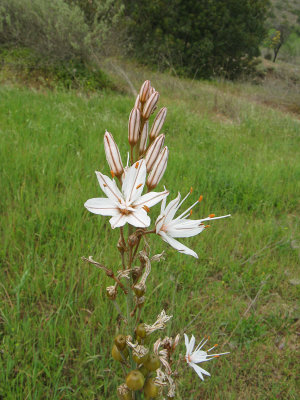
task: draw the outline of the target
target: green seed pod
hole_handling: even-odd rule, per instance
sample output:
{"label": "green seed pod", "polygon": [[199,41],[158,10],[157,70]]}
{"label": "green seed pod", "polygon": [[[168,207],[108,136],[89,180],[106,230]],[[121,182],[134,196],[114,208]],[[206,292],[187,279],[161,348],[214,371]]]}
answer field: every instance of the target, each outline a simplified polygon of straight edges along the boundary
{"label": "green seed pod", "polygon": [[126,337],[124,335],[120,334],[116,336],[114,340],[115,345],[117,346],[119,350],[124,350],[126,346]]}
{"label": "green seed pod", "polygon": [[126,384],[130,390],[134,390],[134,391],[142,389],[144,385],[145,379],[142,373],[138,370],[133,370],[127,375],[126,380]]}
{"label": "green seed pod", "polygon": [[159,386],[154,383],[154,379],[152,378],[150,378],[146,380],[144,387],[144,393],[146,397],[146,399],[157,398],[159,395]]}
{"label": "green seed pod", "polygon": [[145,324],[143,323],[141,323],[137,326],[136,331],[136,335],[140,337],[141,338],[145,338],[146,336],[146,331]]}
{"label": "green seed pod", "polygon": [[122,351],[121,352],[115,344],[114,344],[112,348],[112,356],[114,360],[122,362],[123,360],[124,362],[124,358],[126,359],[128,355],[128,349],[126,348]]}
{"label": "green seed pod", "polygon": [[134,292],[138,298],[142,297],[145,293],[145,286],[139,285],[135,285],[133,288]]}
{"label": "green seed pod", "polygon": [[147,369],[149,371],[153,371],[157,370],[160,366],[160,361],[158,356],[154,354],[150,354],[148,358],[143,364]]}
{"label": "green seed pod", "polygon": [[149,373],[149,372],[143,364],[138,370],[143,374],[145,378],[146,378]]}

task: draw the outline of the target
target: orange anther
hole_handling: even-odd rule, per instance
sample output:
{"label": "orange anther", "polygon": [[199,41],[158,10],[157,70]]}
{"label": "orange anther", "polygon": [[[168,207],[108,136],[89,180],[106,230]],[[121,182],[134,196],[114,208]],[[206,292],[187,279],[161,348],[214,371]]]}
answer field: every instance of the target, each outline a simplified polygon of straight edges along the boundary
{"label": "orange anther", "polygon": [[191,187],[190,189],[190,193],[191,195],[193,191],[193,187]]}
{"label": "orange anther", "polygon": [[113,171],[113,170],[110,171],[111,173],[113,179],[115,175]]}
{"label": "orange anther", "polygon": [[209,214],[209,218],[214,218],[215,216],[215,214]]}
{"label": "orange anther", "polygon": [[148,213],[150,211],[149,207],[148,207],[145,205],[144,204],[143,209]]}
{"label": "orange anther", "polygon": [[205,228],[209,228],[211,226],[209,225],[205,225]]}
{"label": "orange anther", "polygon": [[193,211],[194,210],[190,210],[190,215],[192,215]]}
{"label": "orange anther", "polygon": [[142,183],[138,185],[137,184],[136,189],[137,189],[141,187],[142,185]]}
{"label": "orange anther", "polygon": [[215,344],[214,347],[217,347],[218,345],[219,344]]}
{"label": "orange anther", "polygon": [[200,195],[199,200],[198,198],[198,202],[201,202],[203,199],[203,195]]}
{"label": "orange anther", "polygon": [[137,169],[139,165],[139,162],[136,162],[135,167]]}

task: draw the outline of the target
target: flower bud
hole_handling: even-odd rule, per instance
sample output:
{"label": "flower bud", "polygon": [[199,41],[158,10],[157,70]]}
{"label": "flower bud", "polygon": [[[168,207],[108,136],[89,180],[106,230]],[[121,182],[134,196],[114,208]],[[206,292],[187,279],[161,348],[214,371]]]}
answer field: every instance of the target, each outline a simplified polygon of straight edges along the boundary
{"label": "flower bud", "polygon": [[142,108],[141,100],[140,102],[140,97],[138,94],[137,96],[134,107],[135,108],[139,109],[140,112]]}
{"label": "flower bud", "polygon": [[120,153],[118,147],[113,138],[112,134],[107,131],[106,130],[104,137],[104,147],[107,161],[112,172],[112,174],[118,177],[122,175],[123,171],[123,167],[121,158]]}
{"label": "flower bud", "polygon": [[149,128],[149,121],[146,121],[143,127],[142,134],[141,132],[140,142],[139,155],[142,155],[145,151],[147,147],[147,143]]}
{"label": "flower bud", "polygon": [[157,92],[153,92],[146,102],[143,108],[142,114],[144,119],[148,119],[150,116],[154,111],[159,98],[159,93]]}
{"label": "flower bud", "polygon": [[169,151],[167,145],[159,155],[147,179],[146,186],[147,184],[148,190],[151,190],[157,186],[163,175],[167,166]]}
{"label": "flower bud", "polygon": [[164,123],[167,113],[167,108],[165,107],[161,109],[160,110],[156,116],[150,131],[150,141],[153,141],[159,134]]}
{"label": "flower bud", "polygon": [[151,88],[151,84],[149,80],[147,80],[142,84],[139,95],[139,99],[141,103],[145,103],[148,99],[149,97]]}
{"label": "flower bud", "polygon": [[140,124],[141,116],[140,112],[137,108],[133,108],[131,112],[129,117],[128,130],[128,140],[130,145],[133,146],[138,142],[139,136]]}
{"label": "flower bud", "polygon": [[160,153],[164,143],[165,138],[165,134],[160,134],[154,141],[150,146],[146,154],[145,159],[147,170],[148,174],[151,170]]}

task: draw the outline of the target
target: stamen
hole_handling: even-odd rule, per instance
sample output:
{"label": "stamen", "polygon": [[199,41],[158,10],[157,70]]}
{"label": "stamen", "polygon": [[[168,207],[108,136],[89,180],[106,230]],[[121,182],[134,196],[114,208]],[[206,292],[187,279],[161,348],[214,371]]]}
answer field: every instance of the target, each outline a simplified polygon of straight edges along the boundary
{"label": "stamen", "polygon": [[193,187],[191,187],[190,190],[190,194],[194,193],[193,192]]}
{"label": "stamen", "polygon": [[203,199],[203,195],[200,195],[199,200],[198,198],[198,202],[201,202]]}
{"label": "stamen", "polygon": [[192,215],[193,211],[194,210],[190,210],[190,215]]}
{"label": "stamen", "polygon": [[107,184],[104,183],[103,186],[106,187],[107,187]]}
{"label": "stamen", "polygon": [[147,206],[145,204],[142,208],[148,213],[150,210],[151,209]]}
{"label": "stamen", "polygon": [[137,189],[141,187],[142,185],[142,183],[138,185],[137,184],[136,189]]}
{"label": "stamen", "polygon": [[205,225],[205,228],[209,228],[211,226],[209,225]]}
{"label": "stamen", "polygon": [[213,346],[208,350],[206,351],[208,352],[212,350],[213,349],[219,345],[217,344],[216,344]]}
{"label": "stamen", "polygon": [[191,193],[192,192],[188,192],[188,193],[179,204],[177,207],[177,210],[180,208],[183,203]]}
{"label": "stamen", "polygon": [[183,217],[187,214],[188,214],[191,209],[197,204],[198,204],[198,201],[197,201],[184,212],[178,217],[175,219],[177,220]]}
{"label": "stamen", "polygon": [[112,178],[116,177],[115,176],[114,172],[112,171],[114,170],[109,171],[111,172]]}
{"label": "stamen", "polygon": [[136,162],[135,167],[137,169],[139,165],[139,162]]}
{"label": "stamen", "polygon": [[215,216],[215,214],[209,214],[209,218],[214,218]]}

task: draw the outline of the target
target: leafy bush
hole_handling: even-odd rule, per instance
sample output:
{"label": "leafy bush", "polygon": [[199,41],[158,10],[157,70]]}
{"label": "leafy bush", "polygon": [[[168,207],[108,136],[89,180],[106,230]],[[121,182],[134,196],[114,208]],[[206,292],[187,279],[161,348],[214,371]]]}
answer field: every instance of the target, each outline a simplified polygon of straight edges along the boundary
{"label": "leafy bush", "polygon": [[[115,0],[98,0],[91,2],[84,0],[1,0],[0,13],[0,43],[11,46],[21,46],[33,49],[37,53],[53,62],[57,61],[76,60],[83,61],[90,60],[95,52],[99,53],[104,40],[120,16],[122,9]],[[91,4],[94,8],[89,10],[85,8],[83,4]]]}
{"label": "leafy bush", "polygon": [[252,68],[252,59],[259,54],[259,46],[265,35],[265,23],[268,0],[229,0],[225,2],[221,0],[200,0],[196,2],[191,0],[178,0],[170,3],[163,0],[154,0],[150,2],[145,2],[141,0],[124,0],[125,8],[125,13],[128,19],[128,30],[132,42],[131,53],[142,62],[156,64],[164,68],[173,67],[179,72],[192,76],[207,77],[217,74],[222,74],[230,78],[234,77]]}

